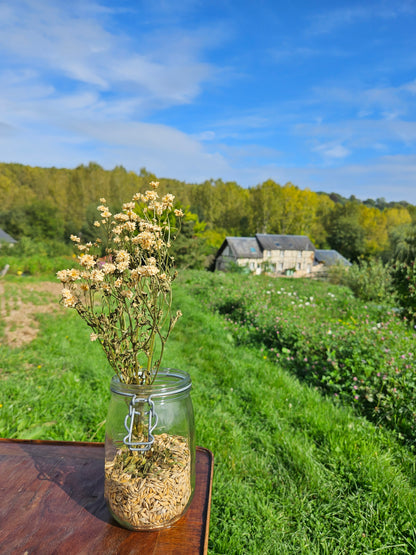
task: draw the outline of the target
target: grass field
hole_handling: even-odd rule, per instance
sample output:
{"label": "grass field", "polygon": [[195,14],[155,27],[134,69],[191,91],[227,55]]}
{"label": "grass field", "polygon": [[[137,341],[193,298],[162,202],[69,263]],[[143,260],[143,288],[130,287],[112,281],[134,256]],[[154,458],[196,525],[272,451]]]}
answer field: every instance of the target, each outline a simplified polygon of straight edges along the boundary
{"label": "grass field", "polygon": [[[336,402],[331,388],[324,390],[300,373],[294,347],[269,345],[264,340],[264,333],[256,336],[252,321],[250,335],[247,326],[224,309],[228,288],[223,276],[185,272],[175,288],[175,303],[184,312],[168,344],[164,365],[182,368],[192,375],[198,444],[214,451],[215,464],[209,548],[212,554],[396,554],[414,554],[416,550],[416,471],[413,451],[396,430],[367,420],[346,395]],[[39,306],[56,302],[53,293],[40,293],[36,288],[39,281],[12,278],[2,280],[1,310],[2,316],[0,356],[0,435],[6,437],[103,441],[111,371],[98,345],[89,341],[89,330],[73,311],[33,313],[39,325],[38,333],[30,342],[12,347],[6,344],[11,323],[5,324],[5,316],[19,307],[19,300]],[[280,304],[290,326],[296,323],[291,302]],[[267,288],[273,296],[283,286],[277,281]],[[359,308],[351,298],[347,305],[352,317]],[[323,294],[321,285],[307,297]],[[317,307],[315,313],[327,318],[329,314]],[[245,279],[247,287],[258,287],[256,282]],[[359,371],[359,361],[354,359],[354,373]],[[317,355],[314,360],[315,368],[322,365]],[[264,318],[271,310],[262,311]]]}

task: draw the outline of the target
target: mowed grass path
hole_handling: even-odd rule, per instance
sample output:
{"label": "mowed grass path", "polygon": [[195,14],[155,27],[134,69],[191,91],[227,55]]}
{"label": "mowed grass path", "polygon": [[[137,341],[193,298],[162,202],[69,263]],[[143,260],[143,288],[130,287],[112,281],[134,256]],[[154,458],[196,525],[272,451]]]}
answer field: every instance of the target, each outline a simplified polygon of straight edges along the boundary
{"label": "mowed grass path", "polygon": [[[396,442],[393,435],[375,427],[346,408],[339,407],[262,357],[260,349],[235,346],[221,317],[204,311],[187,291],[186,285],[180,284],[176,291],[175,302],[184,314],[171,337],[164,362],[166,366],[179,367],[190,372],[192,379],[198,443],[214,451],[215,463],[209,549],[211,554],[369,554],[373,553],[412,554],[416,552],[416,476],[413,455]],[[41,333],[32,343],[19,349],[0,348],[0,435],[7,437],[103,441],[110,378],[112,373],[98,345],[89,341],[89,330],[74,312],[69,311],[62,316],[41,315]]]}

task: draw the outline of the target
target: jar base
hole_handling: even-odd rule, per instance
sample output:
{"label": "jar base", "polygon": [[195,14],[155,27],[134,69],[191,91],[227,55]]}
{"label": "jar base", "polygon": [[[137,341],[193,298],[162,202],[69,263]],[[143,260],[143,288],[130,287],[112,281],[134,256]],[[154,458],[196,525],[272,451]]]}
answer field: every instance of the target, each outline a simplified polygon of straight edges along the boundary
{"label": "jar base", "polygon": [[128,449],[125,445],[118,449],[113,460],[105,461],[105,496],[108,507],[112,515],[122,526],[132,530],[151,530],[169,527],[182,517],[190,503],[192,490],[191,477],[191,453],[186,441],[183,437],[164,433],[155,436],[152,448],[144,454]]}

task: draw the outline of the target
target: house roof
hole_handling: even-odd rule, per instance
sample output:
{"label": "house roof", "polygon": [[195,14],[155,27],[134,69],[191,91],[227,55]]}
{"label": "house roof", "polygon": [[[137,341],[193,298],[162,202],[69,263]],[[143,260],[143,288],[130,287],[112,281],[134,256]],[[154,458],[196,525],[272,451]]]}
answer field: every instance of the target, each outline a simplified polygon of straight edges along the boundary
{"label": "house roof", "polygon": [[259,247],[259,245],[255,237],[226,237],[226,238],[220,251],[222,253],[227,243],[230,248],[233,254],[237,258],[262,258],[262,253]]}
{"label": "house roof", "polygon": [[12,237],[1,229],[0,230],[0,242],[15,243],[17,243],[17,241]]}
{"label": "house roof", "polygon": [[282,250],[305,251],[315,251],[315,247],[307,236],[297,235],[285,235],[263,234],[256,234],[256,237],[260,245],[262,250]]}
{"label": "house roof", "polygon": [[263,258],[263,250],[269,250],[273,251],[280,250],[309,251],[315,251],[315,247],[307,236],[293,235],[256,234],[256,237],[227,237],[218,251],[217,256],[221,255],[227,245],[230,247],[232,254],[235,258]]}
{"label": "house roof", "polygon": [[340,263],[346,266],[350,266],[352,264],[348,260],[335,250],[329,250],[315,249],[315,257],[317,261],[329,266]]}

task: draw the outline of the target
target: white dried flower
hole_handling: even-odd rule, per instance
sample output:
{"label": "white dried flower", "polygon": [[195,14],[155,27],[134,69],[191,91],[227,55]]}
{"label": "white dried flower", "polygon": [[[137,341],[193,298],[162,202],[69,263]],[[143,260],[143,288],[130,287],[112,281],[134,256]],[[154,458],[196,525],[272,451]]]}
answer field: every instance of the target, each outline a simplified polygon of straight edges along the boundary
{"label": "white dried flower", "polygon": [[142,266],[137,269],[139,274],[143,276],[148,276],[148,277],[157,275],[159,273],[159,269],[157,267],[153,266],[148,266],[144,265],[146,266]]}
{"label": "white dried flower", "polygon": [[123,222],[128,221],[129,217],[127,214],[123,213],[119,213],[114,216],[114,220]]}
{"label": "white dried flower", "polygon": [[62,283],[66,283],[69,281],[70,281],[68,274],[68,270],[61,270],[56,273],[57,277],[61,282]]}
{"label": "white dried flower", "polygon": [[94,269],[91,273],[91,278],[93,282],[102,282],[104,279],[104,272],[98,269]]}
{"label": "white dried flower", "polygon": [[122,207],[124,211],[126,211],[133,210],[135,207],[135,202],[127,202],[129,203],[124,203]]}
{"label": "white dried flower", "polygon": [[75,307],[77,303],[77,299],[73,293],[72,293],[69,289],[65,288],[62,291],[62,301],[65,307],[71,308]]}
{"label": "white dried flower", "polygon": [[173,207],[174,195],[170,194],[166,194],[162,199],[162,202],[165,207],[170,209],[171,208]]}
{"label": "white dried flower", "polygon": [[144,196],[146,201],[147,202],[151,201],[155,201],[159,198],[158,194],[154,191],[149,190],[147,191],[146,191]]}
{"label": "white dried flower", "polygon": [[106,275],[115,273],[116,267],[114,264],[110,263],[104,263],[103,267],[102,265],[102,270]]}
{"label": "white dried flower", "polygon": [[90,269],[95,266],[96,262],[95,258],[92,255],[88,254],[84,254],[78,257],[78,258],[81,265],[88,269]]}

